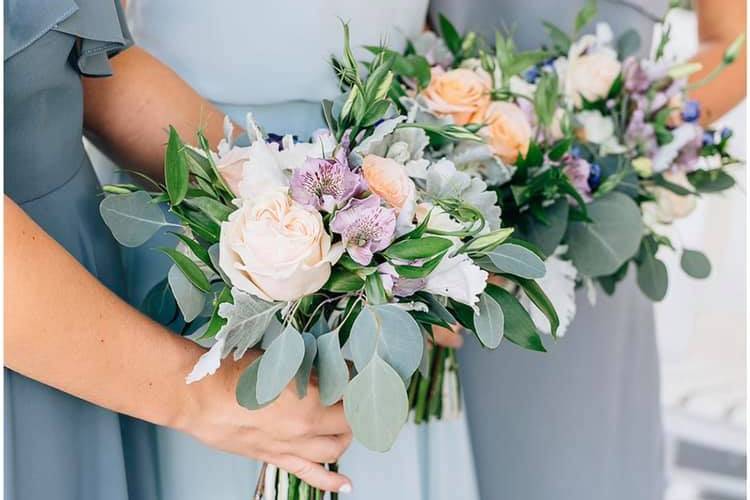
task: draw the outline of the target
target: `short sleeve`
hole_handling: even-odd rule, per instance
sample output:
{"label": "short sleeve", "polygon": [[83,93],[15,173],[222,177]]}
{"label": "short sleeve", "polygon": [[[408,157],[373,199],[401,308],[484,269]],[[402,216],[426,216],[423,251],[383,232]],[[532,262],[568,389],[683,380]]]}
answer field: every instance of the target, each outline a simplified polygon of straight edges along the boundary
{"label": "short sleeve", "polygon": [[80,41],[77,50],[77,67],[81,74],[88,76],[109,76],[113,73],[108,58],[132,45],[132,38],[128,29],[124,13],[118,0],[75,0],[79,8],[77,12],[61,22],[54,29],[78,37]]}

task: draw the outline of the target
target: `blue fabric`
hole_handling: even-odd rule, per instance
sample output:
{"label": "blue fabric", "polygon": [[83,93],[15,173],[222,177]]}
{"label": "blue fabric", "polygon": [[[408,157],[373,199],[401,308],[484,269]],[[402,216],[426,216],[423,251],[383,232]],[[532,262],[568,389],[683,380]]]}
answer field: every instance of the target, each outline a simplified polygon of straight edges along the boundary
{"label": "blue fabric", "polygon": [[[238,123],[244,125],[246,112],[251,111],[265,130],[279,134],[294,133],[304,140],[316,129],[324,126],[319,98],[336,96],[336,79],[328,64],[328,55],[342,50],[341,18],[351,22],[354,47],[376,44],[384,37],[392,44],[403,44],[403,37],[420,32],[426,13],[426,0],[386,0],[372,5],[346,0],[321,0],[300,3],[295,0],[261,3],[227,0],[212,2],[183,2],[179,0],[129,0],[128,8],[129,24],[137,43],[167,64]],[[346,497],[361,500],[390,498],[416,500],[478,499],[465,419],[420,427],[407,425],[393,449],[386,454],[373,453],[355,442],[341,461],[341,470],[353,479],[354,493]],[[215,451],[184,435],[167,429],[158,429],[158,453],[162,500],[247,499],[254,486],[259,465],[249,460]],[[142,248],[124,252],[132,302],[137,303],[169,268],[169,261],[147,249],[164,244],[175,245],[175,238],[161,234]],[[210,27],[197,38],[191,25],[199,18]]]}
{"label": "blue fabric", "polygon": [[[5,137],[5,193],[99,280],[118,294],[124,295],[124,282],[118,247],[99,217],[98,209],[100,186],[82,146],[82,93],[80,75],[86,67],[103,76],[108,70],[107,55],[126,47],[129,42],[127,30],[122,29],[117,1],[7,0],[5,4]],[[6,369],[4,373],[5,499],[36,500],[46,498],[65,500],[102,500],[155,499],[156,485],[152,426],[98,407]],[[81,62],[81,57],[89,58],[80,48],[97,48],[95,59],[102,59],[93,67]],[[62,31],[65,26],[77,26],[76,34]],[[96,36],[93,40],[81,37]]]}
{"label": "blue fabric", "polygon": [[[582,291],[577,296],[577,314],[565,337],[555,342],[546,338],[549,353],[533,353],[504,342],[496,352],[487,352],[470,341],[459,353],[471,434],[482,500],[518,499],[527,500],[661,500],[664,490],[663,435],[659,401],[659,370],[652,306],[629,276],[611,298],[599,290],[597,304],[591,307]],[[568,31],[572,28],[576,13],[585,1],[562,2],[558,0],[432,0],[432,21],[442,12],[462,30],[471,29],[494,38],[494,28],[515,28],[515,36],[521,49],[538,49],[547,40],[541,20],[548,20]],[[633,8],[633,4],[658,17],[666,11],[666,0],[641,0],[629,1],[599,0],[599,19],[610,23],[616,36],[632,27],[642,38],[641,55],[648,54],[654,22]]]}

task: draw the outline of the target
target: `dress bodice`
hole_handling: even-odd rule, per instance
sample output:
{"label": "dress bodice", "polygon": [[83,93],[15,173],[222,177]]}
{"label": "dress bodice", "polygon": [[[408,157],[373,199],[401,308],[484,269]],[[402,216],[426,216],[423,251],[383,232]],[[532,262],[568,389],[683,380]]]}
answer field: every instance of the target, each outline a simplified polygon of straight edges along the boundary
{"label": "dress bodice", "polygon": [[376,2],[345,0],[317,0],[313,1],[281,0],[266,2],[219,0],[213,2],[174,0],[129,0],[127,10],[130,27],[136,42],[171,67],[203,96],[220,105],[265,106],[298,101],[315,102],[338,95],[337,80],[329,64],[331,55],[340,55],[343,43],[342,22],[350,22],[353,46],[362,56],[361,45],[376,45],[383,41],[397,50],[403,49],[405,38],[420,33],[426,18],[427,0],[383,0]]}

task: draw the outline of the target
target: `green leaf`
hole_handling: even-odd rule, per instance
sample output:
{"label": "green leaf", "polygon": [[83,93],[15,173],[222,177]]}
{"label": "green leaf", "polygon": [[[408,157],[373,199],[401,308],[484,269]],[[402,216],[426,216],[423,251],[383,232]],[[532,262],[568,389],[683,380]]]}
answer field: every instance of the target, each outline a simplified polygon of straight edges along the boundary
{"label": "green leaf", "polygon": [[532,302],[546,317],[550,325],[550,332],[554,338],[560,323],[556,309],[544,291],[536,281],[515,277],[509,277],[514,281],[519,284],[524,291],[526,295]]}
{"label": "green leaf", "polygon": [[369,363],[349,383],[344,394],[344,409],[347,420],[351,426],[355,438],[370,450],[382,452],[388,451],[393,445],[408,416],[408,399],[405,386],[398,374],[391,366],[377,355],[374,355]]}
{"label": "green leaf", "polygon": [[612,192],[588,205],[588,213],[592,222],[572,221],[568,226],[566,241],[568,245],[568,253],[577,269],[584,275],[592,277],[605,276],[613,273],[626,261],[635,255],[639,247],[643,228],[639,208],[631,198],[619,192]]}
{"label": "green leaf", "polygon": [[683,270],[690,276],[697,279],[705,279],[711,274],[711,263],[704,253],[694,250],[684,249],[681,258],[680,263]]}
{"label": "green leaf", "polygon": [[586,2],[582,8],[579,11],[576,16],[574,29],[576,34],[578,33],[592,21],[597,14],[597,4],[596,0],[586,0]]}
{"label": "green leaf", "polygon": [[172,265],[168,273],[168,281],[173,294],[185,321],[188,323],[193,321],[202,311],[205,305],[206,299],[206,295],[189,281],[176,265]]}
{"label": "green leaf", "polygon": [[387,296],[381,279],[379,273],[374,273],[367,276],[365,280],[365,291],[368,302],[374,305],[382,304],[387,302]]}
{"label": "green leaf", "polygon": [[462,42],[462,38],[452,23],[443,15],[439,13],[439,23],[440,33],[446,45],[453,55],[457,56],[460,54]]}
{"label": "green leaf", "polygon": [[138,191],[130,193],[106,196],[101,202],[99,207],[100,215],[112,233],[115,239],[122,245],[128,247],[137,247],[148,241],[161,227],[173,225],[167,223],[161,208],[152,202],[150,195],[144,191]]}
{"label": "green leaf", "polygon": [[497,348],[502,340],[504,332],[504,315],[499,303],[494,300],[490,295],[483,293],[479,296],[478,312],[474,313],[473,321],[476,335],[484,346],[491,349]]}
{"label": "green leaf", "polygon": [[352,328],[352,334],[349,339],[349,345],[355,366],[360,371],[368,364],[376,352],[381,357],[398,372],[405,382],[410,378],[418,366],[422,356],[423,342],[419,327],[415,320],[407,312],[392,304],[365,306],[357,317]]}
{"label": "green leaf", "polygon": [[499,246],[487,254],[487,255],[495,266],[504,273],[515,275],[523,278],[534,279],[542,278],[546,273],[546,268],[543,261],[533,252],[519,245],[511,243],[506,243]]}
{"label": "green leaf", "polygon": [[304,398],[307,394],[307,390],[310,376],[317,352],[317,342],[315,336],[307,332],[301,333],[304,344],[304,354],[302,362],[295,376],[295,380],[297,393],[300,398]]}
{"label": "green leaf", "polygon": [[366,283],[363,279],[353,272],[341,267],[335,267],[332,271],[330,278],[322,288],[329,291],[339,293],[344,293],[354,291],[361,290]]}
{"label": "green leaf", "polygon": [[685,196],[694,195],[698,196],[698,194],[691,190],[684,187],[684,186],[671,182],[664,178],[660,173],[656,175],[652,176],[652,178],[655,184],[668,190],[680,196]]}
{"label": "green leaf", "polygon": [[423,263],[421,266],[399,265],[394,265],[394,268],[400,277],[410,279],[417,279],[425,277],[432,273],[442,260],[445,255],[446,251],[444,251]]}
{"label": "green leaf", "polygon": [[513,295],[502,288],[492,284],[488,284],[484,292],[489,295],[500,304],[504,315],[504,337],[513,343],[523,348],[535,351],[546,352],[540,336],[529,314]]}
{"label": "green leaf", "polygon": [[569,205],[566,199],[560,198],[552,204],[541,209],[548,223],[541,221],[530,213],[526,213],[521,216],[517,231],[519,238],[526,240],[539,247],[546,257],[551,255],[560,243],[565,234],[568,223],[568,219]]}
{"label": "green leaf", "polygon": [[305,354],[305,344],[300,333],[289,324],[262,355],[258,371],[258,377],[256,393],[257,401],[262,405],[275,399],[294,377],[301,365]]}
{"label": "green leaf", "polygon": [[514,231],[514,228],[502,228],[475,238],[468,242],[462,251],[467,253],[471,253],[475,255],[484,254],[492,250],[507,240]]}
{"label": "green leaf", "polygon": [[319,336],[317,340],[318,348],[318,355],[316,363],[320,393],[320,399],[323,405],[329,406],[337,402],[342,396],[349,380],[349,371],[343,356],[340,345],[337,331],[333,331]]}
{"label": "green leaf", "polygon": [[201,269],[187,256],[174,249],[165,247],[159,247],[158,250],[167,255],[171,259],[190,282],[203,292],[210,292],[210,284],[207,278]]}
{"label": "green leaf", "polygon": [[175,128],[170,125],[169,132],[169,137],[165,157],[165,178],[166,186],[172,205],[179,205],[187,194],[189,175],[189,170],[184,156],[183,145]]}
{"label": "green leaf", "polygon": [[548,153],[548,158],[553,161],[559,161],[569,150],[572,143],[572,139],[568,138],[563,138],[554,144]]}
{"label": "green leaf", "polygon": [[193,239],[184,234],[173,232],[169,232],[182,241],[199,260],[208,266],[214,268],[215,266],[209,253],[209,250]]}
{"label": "green leaf", "polygon": [[430,236],[418,239],[408,239],[395,243],[382,253],[389,259],[398,259],[408,261],[430,258],[447,250],[452,246],[451,240],[445,238],[434,236]]}
{"label": "green leaf", "polygon": [[566,34],[563,30],[550,22],[544,21],[543,25],[547,32],[554,46],[559,52],[567,54],[572,43],[570,36]]}
{"label": "green leaf", "polygon": [[639,51],[641,44],[641,38],[639,33],[634,28],[630,28],[619,37],[617,41],[617,47],[618,57],[621,61],[627,58],[627,57],[635,54]]}
{"label": "green leaf", "polygon": [[256,358],[245,370],[238,381],[235,392],[237,402],[242,406],[250,410],[258,410],[271,403],[272,401],[267,402],[263,404],[259,403],[257,396],[257,390],[258,371],[261,358]]}
{"label": "green leaf", "polygon": [[730,188],[735,185],[735,180],[728,174],[722,170],[718,169],[712,170],[697,170],[688,174],[688,181],[695,187],[697,191],[704,193],[710,193],[719,192]]}
{"label": "green leaf", "polygon": [[187,204],[199,210],[208,216],[213,221],[218,224],[220,224],[228,219],[229,216],[235,209],[228,207],[223,203],[212,198],[204,196],[201,197],[189,198],[185,200]]}
{"label": "green leaf", "polygon": [[638,263],[637,270],[637,282],[640,288],[648,298],[654,301],[660,301],[665,297],[668,287],[668,275],[666,266],[662,261],[647,253],[647,256]]}

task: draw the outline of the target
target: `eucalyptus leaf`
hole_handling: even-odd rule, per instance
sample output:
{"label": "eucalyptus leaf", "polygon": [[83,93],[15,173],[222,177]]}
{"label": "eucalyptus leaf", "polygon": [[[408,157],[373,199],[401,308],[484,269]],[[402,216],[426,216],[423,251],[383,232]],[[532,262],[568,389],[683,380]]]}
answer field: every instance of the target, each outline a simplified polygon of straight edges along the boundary
{"label": "eucalyptus leaf", "polygon": [[257,401],[262,405],[275,399],[294,377],[301,365],[305,354],[305,344],[300,333],[289,324],[263,354],[258,369],[258,377],[256,393]]}
{"label": "eucalyptus leaf", "polygon": [[665,297],[668,287],[668,274],[666,266],[662,261],[649,254],[637,265],[637,282],[640,288],[647,297],[654,301],[660,301]]}
{"label": "eucalyptus leaf", "polygon": [[376,353],[397,371],[406,382],[418,366],[421,359],[423,346],[422,337],[418,324],[407,312],[391,304],[385,304],[376,306],[368,305],[362,309],[352,327],[352,334],[349,339],[349,346],[355,366],[360,371],[367,365]]}
{"label": "eucalyptus leaf", "polygon": [[482,293],[479,298],[479,311],[474,313],[474,317],[475,333],[484,346],[491,349],[497,348],[502,340],[504,332],[504,314],[499,304],[492,297],[485,293]]}
{"label": "eucalyptus leaf", "polygon": [[261,357],[253,361],[245,370],[238,381],[235,392],[237,402],[242,406],[250,410],[258,410],[271,403],[272,401],[267,402],[263,404],[259,403],[256,390],[257,388],[258,373]]}
{"label": "eucalyptus leaf", "polygon": [[148,292],[141,305],[141,311],[154,320],[165,326],[170,324],[176,319],[177,313],[177,303],[166,278],[157,284]]}
{"label": "eucalyptus leaf", "polygon": [[544,352],[546,351],[538,331],[528,312],[513,295],[504,289],[496,285],[488,284],[484,292],[491,296],[500,306],[504,315],[504,338],[520,347],[530,350]]}
{"label": "eucalyptus leaf", "polygon": [[535,253],[520,245],[512,243],[504,243],[487,254],[494,265],[500,270],[505,273],[514,275],[529,279],[536,279],[544,277],[546,273],[546,269],[543,261]]}
{"label": "eucalyptus leaf", "polygon": [[128,247],[137,247],[145,243],[162,227],[175,225],[167,222],[161,208],[151,200],[151,196],[146,191],[136,191],[131,193],[106,196],[101,202],[99,207],[100,215],[112,233],[115,239],[122,245]]}
{"label": "eucalyptus leaf", "polygon": [[691,277],[699,279],[705,279],[711,274],[711,263],[704,253],[694,250],[685,249],[682,254],[680,262],[682,269]]}
{"label": "eucalyptus leaf", "polygon": [[408,416],[408,400],[404,383],[397,372],[376,354],[369,362],[352,380],[347,386],[344,395],[344,408],[347,419],[357,440],[369,449],[381,452],[388,451],[393,445]]}
{"label": "eucalyptus leaf", "polygon": [[641,44],[641,38],[638,32],[634,29],[630,28],[619,37],[617,41],[617,51],[620,60],[624,60],[629,56],[636,54],[640,48]]}
{"label": "eucalyptus leaf", "polygon": [[528,241],[540,248],[543,253],[547,256],[552,255],[564,236],[568,223],[568,219],[569,205],[566,199],[560,198],[550,205],[541,209],[546,219],[546,223],[540,220],[530,213],[526,212],[521,216],[517,233],[520,238]]}
{"label": "eucalyptus leaf", "polygon": [[226,350],[235,350],[234,359],[240,359],[250,347],[252,347],[259,341],[271,324],[276,312],[283,307],[284,303],[271,303],[264,301],[233,287],[231,294],[234,301],[221,304],[218,310],[219,316],[227,320],[222,329],[226,338]]}
{"label": "eucalyptus leaf", "polygon": [[185,321],[189,323],[195,319],[202,311],[206,302],[206,294],[193,285],[185,276],[176,265],[172,265],[168,273],[168,281],[173,294]]}
{"label": "eucalyptus leaf", "polygon": [[316,362],[320,394],[320,399],[323,405],[329,406],[337,402],[342,396],[349,380],[349,372],[341,350],[337,331],[333,331],[317,337],[318,354]]}
{"label": "eucalyptus leaf", "polygon": [[304,356],[301,364],[295,376],[295,378],[297,393],[300,398],[304,398],[307,394],[307,390],[310,376],[317,352],[317,343],[315,337],[311,334],[303,331],[302,336],[304,344]]}
{"label": "eucalyptus leaf", "polygon": [[570,222],[566,235],[566,242],[568,246],[568,254],[576,267],[584,276],[595,277],[604,276],[614,273],[624,262],[633,257],[639,248],[643,227],[639,208],[631,198],[619,192],[612,192],[591,203],[588,207],[588,215],[592,222],[578,221]]}

